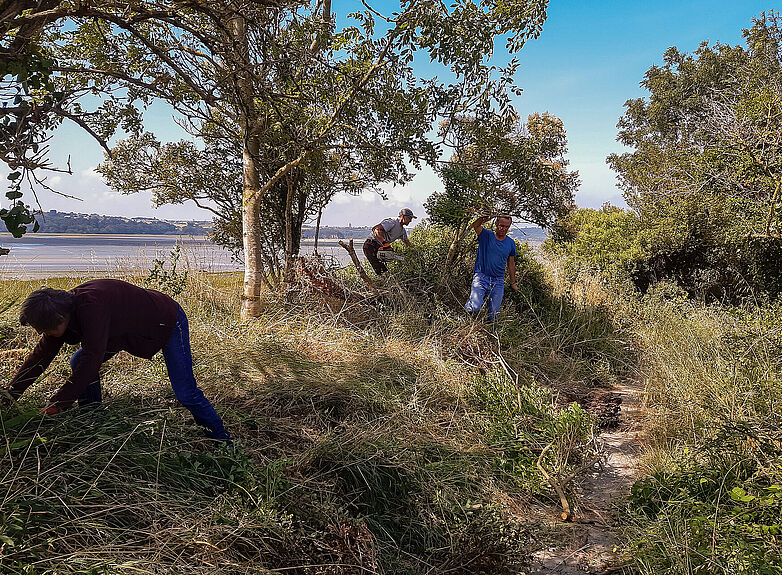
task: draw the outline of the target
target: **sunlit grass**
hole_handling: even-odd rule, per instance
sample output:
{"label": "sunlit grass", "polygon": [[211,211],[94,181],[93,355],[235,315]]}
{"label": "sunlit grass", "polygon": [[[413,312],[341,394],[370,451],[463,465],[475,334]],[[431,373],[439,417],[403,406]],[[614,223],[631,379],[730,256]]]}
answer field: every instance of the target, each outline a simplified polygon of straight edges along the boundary
{"label": "sunlit grass", "polygon": [[[160,355],[149,362],[121,353],[103,366],[104,405],[95,411],[70,410],[54,418],[43,418],[36,410],[68,374],[66,351],[15,407],[1,412],[5,443],[0,456],[1,542],[0,564],[6,573],[80,572],[89,573],[261,573],[278,568],[307,573],[378,573],[515,572],[542,542],[534,537],[527,507],[556,505],[556,496],[535,465],[544,447],[551,445],[544,463],[555,476],[579,465],[592,447],[592,420],[583,410],[563,410],[543,384],[589,372],[594,345],[566,335],[573,328],[591,331],[589,318],[565,308],[531,313],[510,308],[496,333],[463,317],[458,309],[433,313],[410,297],[355,304],[351,313],[334,312],[307,298],[295,301],[264,293],[262,318],[239,322],[241,275],[191,273],[178,299],[189,316],[196,378],[237,441],[231,450],[207,442],[172,393]],[[13,303],[0,317],[3,379],[10,377],[37,339],[32,331],[17,325],[18,303],[41,284],[68,290],[88,277],[0,282],[4,300]],[[501,366],[500,355],[522,376],[520,393]],[[143,285],[145,277],[122,275],[122,279]],[[576,348],[584,354],[566,358]]]}

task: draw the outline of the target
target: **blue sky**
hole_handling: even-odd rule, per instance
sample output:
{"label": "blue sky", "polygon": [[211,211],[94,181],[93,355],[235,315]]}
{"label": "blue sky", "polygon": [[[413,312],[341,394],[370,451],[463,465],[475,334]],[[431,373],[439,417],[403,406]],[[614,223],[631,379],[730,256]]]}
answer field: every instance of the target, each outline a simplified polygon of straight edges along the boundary
{"label": "blue sky", "polygon": [[[690,53],[704,40],[729,44],[743,44],[741,33],[761,12],[778,8],[765,2],[715,0],[711,1],[551,0],[541,38],[528,42],[519,55],[521,65],[516,82],[524,91],[513,103],[524,118],[530,113],[547,111],[563,119],[568,134],[570,167],[580,172],[582,184],[575,198],[580,207],[598,207],[606,202],[624,206],[612,171],[604,164],[607,154],[625,151],[616,141],[616,125],[627,99],[647,95],[638,85],[649,66],[662,63],[662,55],[671,45]],[[154,210],[147,195],[122,196],[108,189],[92,168],[103,159],[99,147],[74,127],[67,126],[57,132],[52,141],[54,156],[63,158],[70,154],[74,176],[49,177],[50,184],[62,192],[80,197],[82,201],[70,200],[44,191],[39,195],[44,209],[116,215],[185,219],[210,219],[209,214],[193,206],[167,206]],[[389,201],[384,201],[375,194],[368,193],[356,198],[337,198],[324,214],[324,225],[371,225],[407,206],[424,217],[422,204],[431,193],[443,189],[432,170],[423,170],[407,186],[388,189]],[[150,112],[147,119],[157,126],[171,121],[168,111],[160,105]],[[344,13],[339,0],[332,3],[336,14]],[[508,57],[498,53],[500,61]]]}

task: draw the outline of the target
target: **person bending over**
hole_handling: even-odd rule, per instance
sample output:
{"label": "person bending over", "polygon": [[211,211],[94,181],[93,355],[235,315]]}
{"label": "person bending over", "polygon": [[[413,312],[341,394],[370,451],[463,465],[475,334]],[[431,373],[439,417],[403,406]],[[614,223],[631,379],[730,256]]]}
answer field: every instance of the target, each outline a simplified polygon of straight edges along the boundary
{"label": "person bending over", "polygon": [[82,344],[70,359],[72,374],[41,410],[44,414],[52,415],[70,407],[77,400],[80,407],[99,404],[102,399],[99,372],[101,364],[123,350],[135,356],[149,359],[162,350],[172,388],[179,402],[191,412],[197,424],[203,426],[207,437],[227,442],[231,439],[221,419],[196,383],[193,372],[188,320],[181,306],[169,296],[154,290],[141,288],[123,281],[111,279],[100,279],[87,282],[69,291],[45,288],[32,292],[21,305],[20,323],[34,328],[42,337],[1,395],[3,404],[11,404],[45,371],[64,344]]}
{"label": "person bending over", "polygon": [[401,239],[407,246],[411,245],[404,227],[408,225],[416,217],[408,207],[400,210],[398,218],[387,218],[372,228],[370,237],[363,243],[363,251],[367,259],[377,275],[381,275],[388,269],[385,263],[378,258],[378,250],[391,249],[390,244],[397,239]]}
{"label": "person bending over", "polygon": [[504,293],[504,277],[507,262],[511,288],[517,292],[515,261],[516,251],[515,241],[506,235],[513,221],[510,216],[497,216],[494,232],[483,228],[483,224],[492,216],[481,216],[474,221],[472,226],[478,237],[478,249],[475,264],[470,296],[464,307],[467,312],[478,313],[486,300],[488,315],[488,321],[493,322],[497,318]]}

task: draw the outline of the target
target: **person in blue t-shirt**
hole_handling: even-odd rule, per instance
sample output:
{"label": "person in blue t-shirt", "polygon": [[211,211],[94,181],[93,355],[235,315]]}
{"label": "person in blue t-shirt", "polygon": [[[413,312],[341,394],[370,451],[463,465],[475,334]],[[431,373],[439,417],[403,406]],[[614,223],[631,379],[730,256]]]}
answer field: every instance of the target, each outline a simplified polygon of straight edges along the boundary
{"label": "person in blue t-shirt", "polygon": [[475,264],[470,296],[464,307],[467,312],[478,312],[486,299],[488,311],[488,319],[491,323],[497,318],[504,293],[504,280],[506,261],[510,278],[510,287],[518,293],[518,287],[515,279],[516,271],[515,267],[516,245],[514,240],[506,235],[513,221],[510,216],[498,216],[494,232],[483,228],[483,224],[492,216],[481,216],[474,221],[472,226],[478,237],[478,250]]}

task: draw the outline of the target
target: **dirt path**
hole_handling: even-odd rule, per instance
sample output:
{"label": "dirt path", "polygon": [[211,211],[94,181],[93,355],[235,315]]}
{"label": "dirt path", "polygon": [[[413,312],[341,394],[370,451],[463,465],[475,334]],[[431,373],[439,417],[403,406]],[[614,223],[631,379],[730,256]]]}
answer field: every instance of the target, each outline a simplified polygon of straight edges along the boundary
{"label": "dirt path", "polygon": [[602,468],[583,479],[577,491],[579,497],[574,510],[574,522],[570,524],[557,523],[551,526],[559,542],[533,554],[529,575],[558,574],[564,575],[589,573],[594,574],[622,573],[626,560],[619,551],[615,531],[615,506],[627,495],[634,480],[641,446],[639,438],[641,389],[633,385],[611,388],[611,395],[621,399],[618,425],[600,434],[605,452],[605,459]]}

